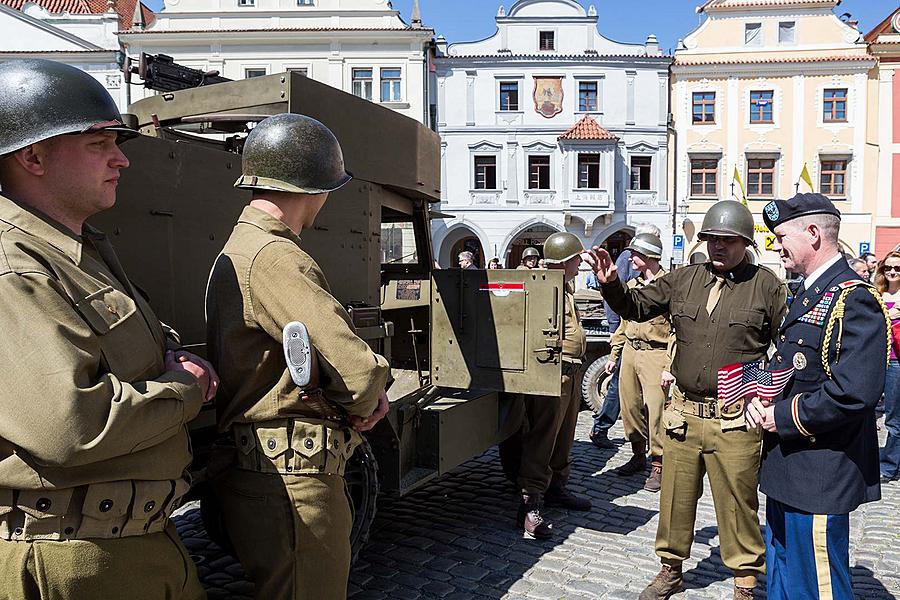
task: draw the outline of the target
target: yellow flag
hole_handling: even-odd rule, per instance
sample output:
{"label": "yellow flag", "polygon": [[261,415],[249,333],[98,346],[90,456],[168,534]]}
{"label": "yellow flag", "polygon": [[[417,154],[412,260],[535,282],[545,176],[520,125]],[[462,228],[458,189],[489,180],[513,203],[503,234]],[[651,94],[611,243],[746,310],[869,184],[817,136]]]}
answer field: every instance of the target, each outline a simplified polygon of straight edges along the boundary
{"label": "yellow flag", "polygon": [[805,162],[800,175],[798,183],[801,181],[805,182],[808,185],[810,193],[814,191],[812,182],[810,174],[807,167]]}
{"label": "yellow flag", "polygon": [[740,176],[737,166],[735,166],[734,171],[733,179],[736,181],[741,192],[740,199],[742,203],[746,206],[748,204],[747,201],[745,189]]}

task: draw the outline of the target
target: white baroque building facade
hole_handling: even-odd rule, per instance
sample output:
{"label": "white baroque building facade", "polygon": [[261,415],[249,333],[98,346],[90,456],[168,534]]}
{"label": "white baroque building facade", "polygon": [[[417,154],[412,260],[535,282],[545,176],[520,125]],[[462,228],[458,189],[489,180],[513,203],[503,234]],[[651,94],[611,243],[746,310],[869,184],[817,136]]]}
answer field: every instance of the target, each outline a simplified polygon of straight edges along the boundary
{"label": "white baroque building facade", "polygon": [[[203,70],[215,70],[229,79],[241,79],[289,71],[298,71],[315,80],[368,99],[428,125],[432,125],[434,109],[430,91],[429,55],[433,41],[433,30],[422,26],[417,1],[413,8],[411,24],[405,23],[387,0],[165,0],[164,8],[150,25],[121,33],[120,38],[132,59],[138,59],[141,53],[170,55],[178,63]],[[151,93],[141,89],[134,94]]]}
{"label": "white baroque building facade", "polygon": [[525,246],[541,247],[547,236],[556,231],[574,232],[585,245],[605,244],[616,253],[628,242],[637,224],[648,222],[660,227],[667,255],[671,252],[672,215],[667,189],[668,68],[672,60],[660,52],[654,35],[643,44],[618,43],[599,35],[597,11],[572,0],[518,0],[507,11],[501,6],[496,18],[497,32],[486,40],[449,44],[438,38],[437,57],[438,130],[442,138],[442,212],[450,216],[432,221],[435,253],[441,267],[455,266],[459,250],[473,250],[481,267],[496,255],[508,269],[517,266]]}

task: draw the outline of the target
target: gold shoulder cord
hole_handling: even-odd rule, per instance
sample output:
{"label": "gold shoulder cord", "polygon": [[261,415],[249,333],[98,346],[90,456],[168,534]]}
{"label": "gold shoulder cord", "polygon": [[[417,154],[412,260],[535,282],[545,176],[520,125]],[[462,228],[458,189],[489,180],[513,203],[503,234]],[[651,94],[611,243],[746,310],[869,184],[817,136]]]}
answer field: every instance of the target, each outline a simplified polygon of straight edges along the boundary
{"label": "gold shoulder cord", "polygon": [[[831,313],[826,327],[821,356],[823,367],[828,377],[831,378],[832,372],[828,359],[830,344],[835,324],[839,327],[835,347],[835,363],[839,358],[843,328],[842,320],[844,315],[846,297],[858,286],[854,286],[843,289]],[[889,364],[891,343],[890,322],[887,309],[882,297],[874,288],[867,285],[865,287],[875,298],[881,308],[886,324],[887,360]]]}

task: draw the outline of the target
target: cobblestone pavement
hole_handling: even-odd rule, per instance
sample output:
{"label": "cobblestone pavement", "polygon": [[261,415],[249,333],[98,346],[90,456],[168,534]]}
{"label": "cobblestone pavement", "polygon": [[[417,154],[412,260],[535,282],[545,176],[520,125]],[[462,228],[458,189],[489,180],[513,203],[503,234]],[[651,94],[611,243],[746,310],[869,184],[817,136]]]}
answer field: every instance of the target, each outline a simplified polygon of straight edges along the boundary
{"label": "cobblestone pavement", "polygon": [[[496,450],[491,450],[421,490],[400,499],[382,496],[370,538],[351,574],[349,597],[354,600],[401,599],[635,599],[659,568],[653,549],[657,521],[658,495],[642,490],[643,476],[624,478],[610,472],[629,458],[629,448],[601,452],[589,443],[590,414],[581,413],[573,453],[572,490],[589,495],[595,505],[589,513],[550,510],[556,533],[555,539],[542,542],[524,539],[514,526],[517,501],[512,486],[502,477]],[[883,500],[854,511],[851,521],[851,566],[858,600],[885,600],[900,596],[900,481],[883,486]],[[707,487],[699,505],[692,559],[685,564],[685,589],[673,599],[731,599],[731,575],[721,562],[711,496]],[[176,522],[186,544],[198,564],[198,570],[211,600],[222,598],[252,598],[252,585],[243,580],[241,566],[206,538],[195,503],[182,507]],[[613,439],[623,436],[620,423],[612,431]],[[763,585],[756,596],[764,599]]]}

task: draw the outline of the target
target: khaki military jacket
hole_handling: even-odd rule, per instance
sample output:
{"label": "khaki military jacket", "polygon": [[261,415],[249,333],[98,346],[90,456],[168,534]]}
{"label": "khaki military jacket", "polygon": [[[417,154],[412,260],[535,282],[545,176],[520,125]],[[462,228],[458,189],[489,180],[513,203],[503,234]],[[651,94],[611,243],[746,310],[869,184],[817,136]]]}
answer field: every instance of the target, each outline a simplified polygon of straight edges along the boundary
{"label": "khaki military jacket", "polygon": [[676,350],[672,370],[680,389],[690,397],[716,397],[718,369],[731,364],[754,361],[763,358],[776,337],[779,325],[786,312],[786,287],[777,275],[765,267],[744,263],[731,272],[724,274],[724,286],[712,316],[706,311],[706,304],[717,276],[709,263],[680,267],[639,288],[626,288],[619,279],[602,285],[603,295],[614,311],[626,320],[645,321],[664,315],[671,317],[676,337]]}
{"label": "khaki military jacket", "polygon": [[[636,340],[662,346],[666,350],[672,338],[672,326],[668,316],[662,315],[645,322],[639,322],[622,319],[619,326],[611,338],[611,350],[609,360],[614,361],[618,360],[627,342]],[[629,281],[627,285],[629,289],[644,287],[650,282],[666,273],[666,269],[660,269],[660,271],[648,281],[639,276]]]}
{"label": "khaki military jacket", "polygon": [[562,352],[564,360],[568,359],[569,362],[579,362],[584,356],[586,352],[586,336],[580,322],[580,317],[576,306],[571,284],[566,284],[564,299],[564,332],[562,344]]}
{"label": "khaki military jacket", "polygon": [[328,400],[343,407],[349,415],[368,417],[375,409],[389,373],[387,359],[375,353],[356,334],[348,314],[332,295],[320,267],[300,246],[300,238],[278,219],[252,206],[246,206],[212,271],[207,292],[208,345],[211,359],[222,379],[217,399],[219,429],[224,431],[234,422],[260,422],[291,416],[317,417],[318,413],[301,400],[301,390],[295,385],[287,368],[282,349],[282,330],[290,322],[299,321],[305,324],[318,357],[321,374],[320,384]]}
{"label": "khaki military jacket", "polygon": [[190,373],[165,371],[164,352],[175,345],[142,297],[135,293],[104,234],[85,225],[82,236],[77,236],[49,218],[23,208],[0,195],[0,365],[0,488],[21,490],[60,489],[105,482],[124,482],[124,507],[117,503],[115,510],[125,510],[131,501],[132,483],[127,480],[169,481],[161,498],[176,488],[187,488],[182,476],[191,459],[186,423],[198,413],[202,403],[201,391]]}

